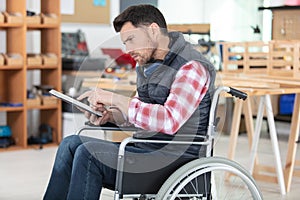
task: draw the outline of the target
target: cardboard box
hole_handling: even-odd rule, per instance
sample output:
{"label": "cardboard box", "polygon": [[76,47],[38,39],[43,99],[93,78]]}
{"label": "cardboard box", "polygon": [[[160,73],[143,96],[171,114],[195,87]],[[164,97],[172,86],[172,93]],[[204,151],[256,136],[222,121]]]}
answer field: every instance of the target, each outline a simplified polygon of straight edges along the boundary
{"label": "cardboard box", "polygon": [[4,23],[4,16],[1,12],[0,15],[0,23]]}
{"label": "cardboard box", "polygon": [[41,99],[38,97],[34,98],[27,99],[27,106],[32,107],[41,105]]}
{"label": "cardboard box", "polygon": [[46,54],[42,54],[42,64],[48,66],[54,66],[58,64],[58,60],[57,55],[56,55],[52,53],[48,53]]}
{"label": "cardboard box", "polygon": [[4,58],[2,54],[0,54],[0,66],[3,66],[4,64]]}
{"label": "cardboard box", "polygon": [[32,16],[27,16],[26,19],[26,23],[29,24],[41,24],[41,16],[39,15],[36,15]]}
{"label": "cardboard box", "polygon": [[30,66],[37,66],[42,65],[42,57],[38,54],[27,54],[27,65]]}
{"label": "cardboard box", "polygon": [[58,99],[56,97],[50,96],[42,96],[42,105],[56,105],[58,103]]}
{"label": "cardboard box", "polygon": [[19,54],[4,54],[5,62],[6,65],[11,66],[21,66],[23,63],[23,59],[21,55]]}
{"label": "cardboard box", "polygon": [[42,23],[45,24],[56,24],[58,23],[58,19],[56,14],[44,14],[42,13],[41,15],[42,19]]}
{"label": "cardboard box", "polygon": [[3,12],[3,14],[5,18],[5,22],[8,23],[21,23],[23,22],[23,18],[21,13],[15,12],[17,13],[13,13]]}

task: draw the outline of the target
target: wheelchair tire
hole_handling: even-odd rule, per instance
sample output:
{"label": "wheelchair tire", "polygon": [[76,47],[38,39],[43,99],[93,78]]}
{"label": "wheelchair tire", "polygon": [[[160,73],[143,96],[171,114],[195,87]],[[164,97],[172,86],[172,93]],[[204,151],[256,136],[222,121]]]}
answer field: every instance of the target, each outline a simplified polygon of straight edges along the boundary
{"label": "wheelchair tire", "polygon": [[[202,158],[194,160],[184,165],[177,170],[167,179],[158,192],[156,196],[156,200],[163,200],[186,199],[190,199],[194,200],[199,199],[252,199],[258,200],[263,199],[261,193],[256,184],[254,180],[247,170],[243,168],[240,164],[228,159],[220,157],[209,157],[207,158]],[[232,184],[227,180],[222,183],[220,187],[224,187],[222,190],[225,188],[229,190],[235,190],[233,191],[219,191],[216,187],[215,178],[220,178],[220,176],[216,174],[216,175],[213,174],[214,172],[219,173],[219,171],[226,173],[231,173],[235,175],[239,178],[238,184],[243,184],[243,187],[237,187],[241,190],[248,190],[246,191],[234,191],[237,189],[236,185],[228,187],[224,184]],[[198,191],[199,186],[196,182],[199,177],[204,175],[206,173],[211,173],[211,178],[208,184],[212,183],[207,192],[206,190],[206,194],[200,193]],[[187,192],[186,187],[195,189],[193,192]],[[242,196],[237,196],[236,192],[240,192]],[[217,196],[219,192],[222,196]],[[245,195],[249,195],[246,198]]]}

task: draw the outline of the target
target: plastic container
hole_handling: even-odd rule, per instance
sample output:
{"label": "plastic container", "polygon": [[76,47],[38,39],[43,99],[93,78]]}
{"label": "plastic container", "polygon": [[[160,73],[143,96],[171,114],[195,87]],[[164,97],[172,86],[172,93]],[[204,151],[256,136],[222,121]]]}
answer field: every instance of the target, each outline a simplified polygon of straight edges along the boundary
{"label": "plastic container", "polygon": [[293,113],[293,109],[294,105],[295,94],[284,94],[286,95],[281,95],[279,101],[279,114],[284,115],[291,115]]}

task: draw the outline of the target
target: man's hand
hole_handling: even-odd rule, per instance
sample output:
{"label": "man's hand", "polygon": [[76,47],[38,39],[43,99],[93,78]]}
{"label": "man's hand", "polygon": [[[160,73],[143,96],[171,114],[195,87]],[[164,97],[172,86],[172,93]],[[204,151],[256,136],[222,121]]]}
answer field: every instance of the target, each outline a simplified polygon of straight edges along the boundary
{"label": "man's hand", "polygon": [[[125,103],[126,107],[128,103],[128,98],[121,95],[116,94],[112,92],[107,91],[97,88],[98,89],[91,90],[84,93],[76,99],[81,100],[87,98],[88,101],[92,109],[103,113],[103,117],[99,117],[95,115],[85,111],[83,111],[85,115],[93,125],[101,125],[106,123],[109,122],[116,124],[121,124],[125,122],[124,116],[122,112],[118,106],[118,102],[120,102],[121,107],[124,100],[125,98]],[[125,113],[127,114],[127,109]]]}
{"label": "man's hand", "polygon": [[113,96],[117,95],[112,92],[107,91],[97,88],[96,89],[90,90],[84,93],[77,98],[79,100],[83,100],[81,99],[87,98],[88,102],[89,102],[91,107],[94,106],[94,107],[98,107],[98,105],[104,105],[109,106],[113,105]]}

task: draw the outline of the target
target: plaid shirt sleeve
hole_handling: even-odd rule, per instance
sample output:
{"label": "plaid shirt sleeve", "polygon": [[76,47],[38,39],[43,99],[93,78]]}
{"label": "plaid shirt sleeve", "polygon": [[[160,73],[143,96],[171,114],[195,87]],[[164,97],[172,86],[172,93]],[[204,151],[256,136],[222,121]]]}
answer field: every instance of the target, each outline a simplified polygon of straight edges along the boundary
{"label": "plaid shirt sleeve", "polygon": [[209,87],[210,79],[209,74],[205,68],[198,62],[194,61],[191,61],[180,68],[171,87],[170,93],[164,105],[144,103],[138,99],[138,97],[133,98],[130,102],[128,112],[128,118],[129,122],[140,128],[147,130],[160,132],[172,135],[177,132],[182,125],[189,119],[200,103]]}

